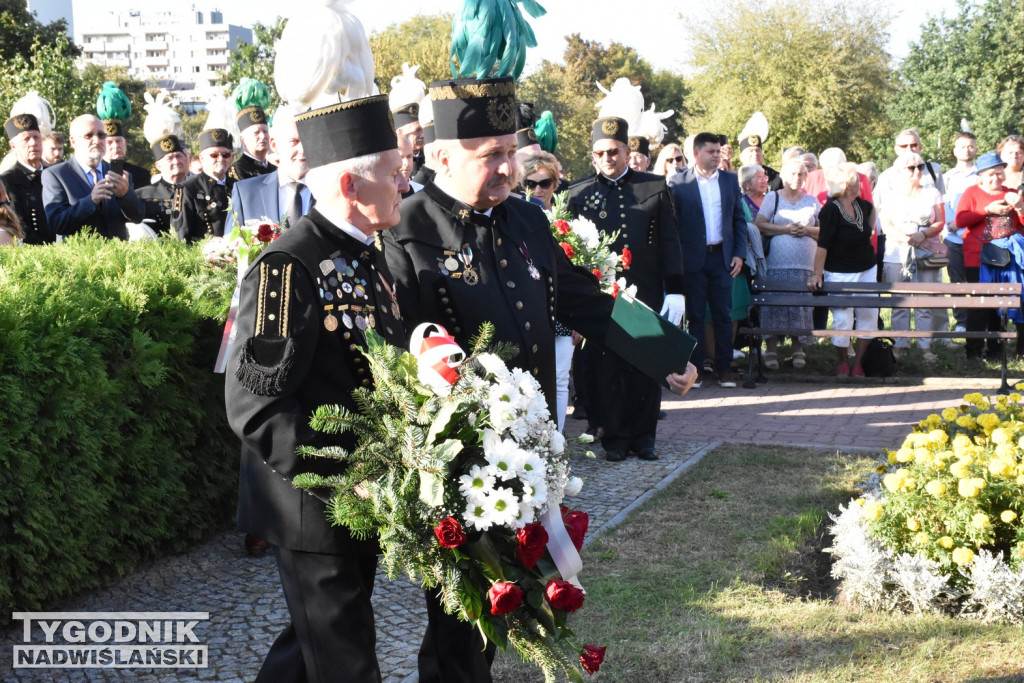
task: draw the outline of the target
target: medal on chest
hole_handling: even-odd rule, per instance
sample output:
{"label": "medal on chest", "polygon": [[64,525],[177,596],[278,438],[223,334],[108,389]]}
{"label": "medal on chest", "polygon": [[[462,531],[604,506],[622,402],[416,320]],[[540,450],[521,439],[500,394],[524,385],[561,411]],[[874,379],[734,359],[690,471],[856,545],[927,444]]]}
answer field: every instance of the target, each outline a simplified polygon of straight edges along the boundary
{"label": "medal on chest", "polygon": [[465,283],[470,286],[475,286],[479,281],[479,276],[472,264],[473,258],[473,254],[471,249],[468,244],[464,244],[459,255],[459,260],[463,263],[464,267],[462,276]]}

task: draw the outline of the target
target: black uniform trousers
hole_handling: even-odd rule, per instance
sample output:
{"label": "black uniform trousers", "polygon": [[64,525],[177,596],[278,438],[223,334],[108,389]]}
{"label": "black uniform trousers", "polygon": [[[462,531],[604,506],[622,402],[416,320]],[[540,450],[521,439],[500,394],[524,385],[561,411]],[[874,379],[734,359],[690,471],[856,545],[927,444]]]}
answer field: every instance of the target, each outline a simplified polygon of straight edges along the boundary
{"label": "black uniform trousers", "polygon": [[428,624],[418,657],[419,683],[488,683],[492,680],[490,670],[496,651],[495,643],[490,642],[484,647],[483,640],[477,628],[453,615],[446,613],[437,590],[427,590],[426,597]]}
{"label": "black uniform trousers", "polygon": [[590,398],[592,404],[596,405],[600,423],[604,430],[602,445],[606,452],[639,452],[654,450],[658,419],[661,403],[661,385],[612,352],[594,349],[595,393]]}
{"label": "black uniform trousers", "polygon": [[323,682],[372,683],[381,681],[375,650],[376,637],[371,599],[377,562],[376,555],[350,555],[322,554],[275,548],[284,594],[292,621],[274,642],[256,679],[257,683],[319,683]]}

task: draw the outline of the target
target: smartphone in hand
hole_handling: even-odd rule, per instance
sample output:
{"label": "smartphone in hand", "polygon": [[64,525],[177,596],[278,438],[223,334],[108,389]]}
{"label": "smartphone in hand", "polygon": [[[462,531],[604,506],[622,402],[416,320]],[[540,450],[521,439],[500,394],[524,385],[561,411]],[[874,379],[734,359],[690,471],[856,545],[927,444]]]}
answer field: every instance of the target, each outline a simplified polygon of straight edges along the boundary
{"label": "smartphone in hand", "polygon": [[110,171],[118,174],[119,175],[124,175],[124,158],[110,160]]}

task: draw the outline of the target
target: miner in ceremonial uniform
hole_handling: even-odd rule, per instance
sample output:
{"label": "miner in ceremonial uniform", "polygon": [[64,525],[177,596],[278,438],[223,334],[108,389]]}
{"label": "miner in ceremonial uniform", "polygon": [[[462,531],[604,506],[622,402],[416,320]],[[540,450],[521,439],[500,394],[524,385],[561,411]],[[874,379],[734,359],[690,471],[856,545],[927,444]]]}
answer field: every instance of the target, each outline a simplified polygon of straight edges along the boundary
{"label": "miner in ceremonial uniform", "polygon": [[[556,316],[600,344],[608,328],[614,299],[602,293],[592,273],[573,267],[552,237],[547,218],[539,207],[509,196],[514,175],[516,143],[514,84],[511,76],[478,80],[462,79],[437,82],[430,85],[437,150],[437,173],[433,183],[403,202],[401,223],[385,235],[385,256],[396,279],[398,299],[408,328],[425,321],[442,324],[465,349],[484,321],[494,324],[495,341],[516,344],[519,353],[509,364],[535,374],[555,415],[554,320]],[[428,593],[428,627],[419,655],[420,683],[490,680],[489,669],[494,650],[493,643],[485,649],[474,627],[448,614],[433,594]],[[691,366],[685,375],[671,375],[669,381],[676,391],[685,391],[697,374]]]}
{"label": "miner in ceremonial uniform", "polygon": [[232,137],[225,129],[215,128],[203,131],[199,138],[202,172],[190,177],[177,188],[172,208],[172,224],[179,237],[187,241],[196,241],[210,235],[223,237],[229,196],[226,180],[232,157]]}
{"label": "miner in ceremonial uniform", "polygon": [[436,138],[434,129],[432,104],[428,96],[420,103],[418,119],[421,127],[423,140],[423,162],[410,181],[424,186],[433,181],[436,171],[435,142]]}
{"label": "miner in ceremonial uniform", "polygon": [[123,160],[124,172],[131,176],[133,185],[137,191],[151,184],[152,174],[149,169],[129,162],[125,159],[127,148],[124,122],[118,119],[104,119],[103,123],[107,134],[107,147],[104,159],[109,163],[117,159]]}
{"label": "miner in ceremonial uniform", "polygon": [[312,492],[293,488],[292,479],[300,473],[339,474],[346,465],[333,459],[303,458],[295,453],[299,446],[354,448],[356,438],[350,433],[331,435],[315,431],[308,425],[311,414],[321,405],[336,404],[358,411],[351,391],[372,384],[372,374],[359,350],[365,347],[364,330],[372,328],[394,346],[406,345],[406,329],[394,293],[394,282],[375,243],[376,233],[399,222],[400,194],[407,188],[385,95],[378,95],[321,108],[297,116],[295,120],[310,169],[304,179],[316,201],[316,206],[258,256],[241,282],[237,340],[227,373],[226,400],[230,425],[242,441],[238,520],[241,529],[267,540],[274,546],[291,622],[273,644],[256,681],[270,683],[313,681],[377,682],[381,676],[375,653],[375,631],[371,597],[379,549],[376,541],[356,541],[344,527],[330,524],[324,501]]}
{"label": "miner in ceremonial uniform", "polygon": [[[626,120],[615,117],[597,118],[592,127],[592,152],[597,174],[573,186],[569,192],[568,209],[573,215],[590,219],[605,234],[619,233],[611,248],[625,257],[622,276],[637,289],[637,298],[678,326],[683,312],[683,282],[682,257],[672,198],[663,177],[632,170],[629,166],[630,151]],[[595,380],[588,386],[588,400],[604,429],[603,444],[608,461],[622,461],[630,452],[645,460],[656,459],[655,441],[661,394],[660,385],[612,353],[591,348],[590,366]]]}
{"label": "miner in ceremonial uniform", "polygon": [[165,135],[156,140],[151,147],[156,167],[160,174],[159,180],[136,192],[144,204],[146,222],[156,233],[165,233],[170,231],[176,189],[184,182],[188,175],[188,162],[186,154],[187,149],[176,135]]}
{"label": "miner in ceremonial uniform", "polygon": [[31,114],[18,114],[5,121],[4,127],[16,159],[15,165],[0,176],[6,187],[12,203],[12,208],[22,224],[25,244],[41,244],[55,242],[56,236],[49,228],[42,200],[42,138],[36,117]]}
{"label": "miner in ceremonial uniform", "polygon": [[240,110],[236,117],[240,138],[242,154],[231,166],[228,175],[228,188],[229,194],[234,182],[273,172],[277,167],[266,160],[270,147],[270,138],[267,114],[260,106],[249,106]]}
{"label": "miner in ceremonial uniform", "polygon": [[645,136],[630,136],[628,140],[629,154],[628,165],[633,171],[640,172],[647,172],[651,162],[650,147],[650,140]]}
{"label": "miner in ceremonial uniform", "polygon": [[[424,162],[424,139],[422,126],[419,119],[420,106],[425,97],[425,84],[416,75],[420,65],[411,66],[407,63],[402,63],[402,73],[392,78],[390,83],[389,104],[394,120],[401,150],[408,150],[410,167],[407,176],[410,178],[419,171]],[[402,137],[408,142],[407,148],[402,141]]]}
{"label": "miner in ceremonial uniform", "polygon": [[778,171],[764,164],[764,156],[762,147],[763,141],[761,136],[757,134],[750,134],[740,138],[739,143],[741,165],[760,165],[764,169],[769,181],[768,187],[770,191],[781,189],[782,183]]}

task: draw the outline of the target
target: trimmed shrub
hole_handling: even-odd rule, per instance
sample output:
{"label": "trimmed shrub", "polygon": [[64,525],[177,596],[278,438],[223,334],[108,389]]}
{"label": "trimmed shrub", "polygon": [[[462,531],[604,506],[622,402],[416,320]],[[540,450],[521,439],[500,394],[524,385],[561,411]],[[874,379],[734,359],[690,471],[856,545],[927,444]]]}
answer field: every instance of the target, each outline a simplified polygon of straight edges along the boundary
{"label": "trimmed shrub", "polygon": [[132,243],[79,236],[59,245],[0,249],[0,402],[6,417],[0,436],[0,622],[14,610],[35,610],[71,593],[100,586],[153,556],[181,550],[230,521],[236,502],[238,445],[227,424],[223,400],[223,376],[212,372],[235,279],[234,272],[213,269],[202,260],[200,248],[170,239]]}

